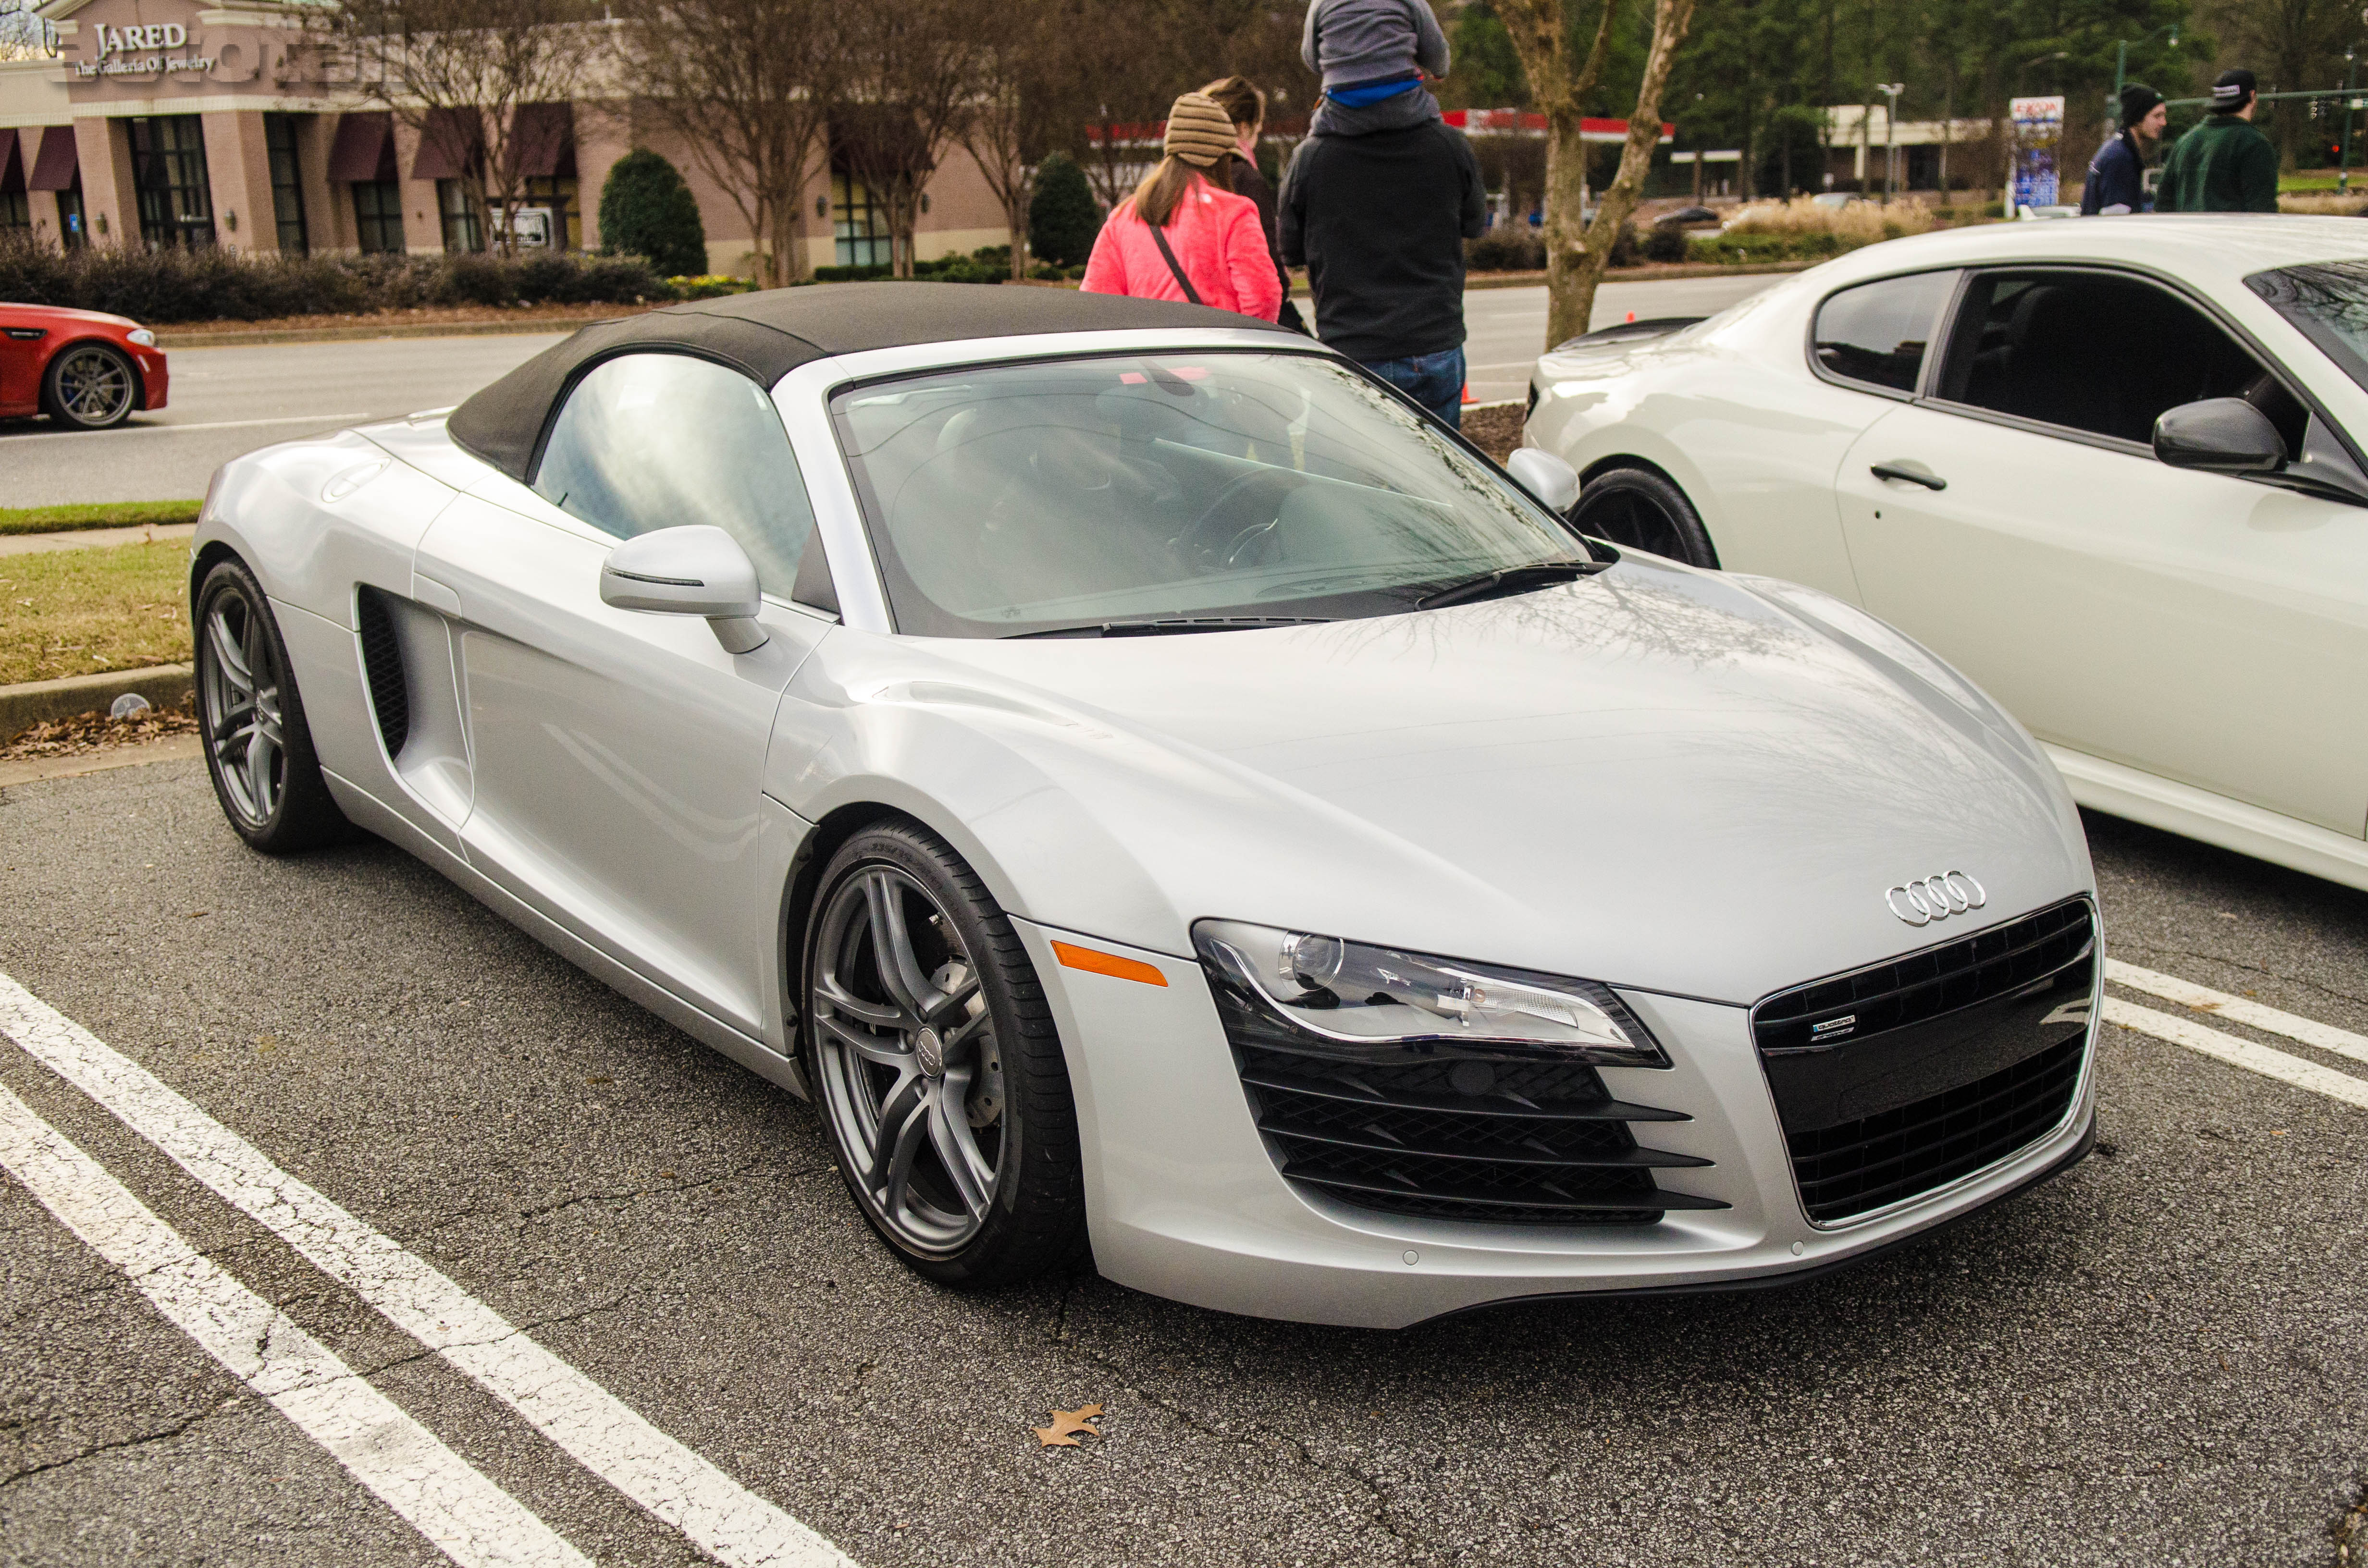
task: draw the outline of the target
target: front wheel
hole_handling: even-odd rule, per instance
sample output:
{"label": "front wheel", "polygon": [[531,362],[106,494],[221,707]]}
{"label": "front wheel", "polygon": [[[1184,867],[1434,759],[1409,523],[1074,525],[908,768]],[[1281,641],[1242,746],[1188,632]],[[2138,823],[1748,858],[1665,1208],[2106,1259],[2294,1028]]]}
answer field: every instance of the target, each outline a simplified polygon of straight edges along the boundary
{"label": "front wheel", "polygon": [[268,854],[283,854],[344,839],[353,831],[328,792],[313,747],[289,657],[263,589],[241,562],[224,560],[207,572],[194,601],[198,710],[211,778],[225,817],[250,846]]}
{"label": "front wheel", "polygon": [[1717,568],[1719,562],[1704,526],[1681,489],[1656,472],[1640,468],[1616,468],[1600,473],[1588,483],[1570,513],[1571,522],[1583,533],[1702,568]]}
{"label": "front wheel", "polygon": [[847,1186],[871,1226],[916,1270],[946,1284],[987,1285],[1021,1280],[1072,1262],[1085,1252],[1084,1205],[1075,1109],[1060,1047],[1041,984],[1016,934],[974,872],[938,838],[911,824],[888,824],[860,832],[835,854],[825,872],[805,949],[806,1051],[822,1115]]}
{"label": "front wheel", "polygon": [[84,430],[108,429],[123,424],[138,402],[138,377],[130,360],[119,350],[101,343],[81,343],[63,348],[51,361],[42,376],[41,403],[46,412],[58,422]]}

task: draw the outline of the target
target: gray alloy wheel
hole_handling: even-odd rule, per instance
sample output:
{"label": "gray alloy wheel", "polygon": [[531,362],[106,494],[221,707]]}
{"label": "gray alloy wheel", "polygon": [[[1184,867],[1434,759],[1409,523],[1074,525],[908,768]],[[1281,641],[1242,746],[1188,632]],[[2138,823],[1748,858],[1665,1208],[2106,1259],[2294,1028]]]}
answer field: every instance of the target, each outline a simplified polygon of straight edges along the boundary
{"label": "gray alloy wheel", "polygon": [[871,863],[839,882],[821,914],[812,976],[812,1011],[824,1106],[850,1163],[850,1178],[871,1218],[905,1249],[924,1258],[951,1256],[979,1236],[1000,1176],[1006,1102],[999,1049],[980,978],[947,913],[922,884],[899,868]]}
{"label": "gray alloy wheel", "polygon": [[330,795],[314,754],[284,644],[260,586],[241,562],[224,559],[208,569],[195,594],[197,706],[210,774],[225,817],[249,846],[266,853],[285,853],[351,837],[354,830]]}
{"label": "gray alloy wheel", "polygon": [[1696,566],[1714,569],[1719,565],[1715,550],[1696,511],[1679,487],[1655,472],[1638,468],[1613,468],[1589,480],[1568,517],[1581,533]]}
{"label": "gray alloy wheel", "polygon": [[104,344],[85,343],[67,347],[52,358],[44,375],[44,403],[48,412],[59,421],[84,429],[102,429],[120,425],[127,420],[136,403],[137,381],[133,367],[120,352]]}
{"label": "gray alloy wheel", "polygon": [[888,820],[860,830],[837,848],[824,871],[802,949],[802,1048],[826,1131],[847,1186],[871,1226],[915,1271],[950,1286],[1009,1284],[1074,1264],[1088,1250],[1076,1110],[1057,1030],[1026,947],[977,874],[945,843],[916,824]]}

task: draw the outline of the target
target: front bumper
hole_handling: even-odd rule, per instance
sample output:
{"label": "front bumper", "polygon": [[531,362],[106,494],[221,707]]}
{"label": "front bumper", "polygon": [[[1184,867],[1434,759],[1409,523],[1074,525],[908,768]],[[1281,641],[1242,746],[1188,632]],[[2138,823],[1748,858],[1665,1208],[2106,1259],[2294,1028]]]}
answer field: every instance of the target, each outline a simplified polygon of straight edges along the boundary
{"label": "front bumper", "polygon": [[[1397,1327],[1492,1302],[1549,1295],[1750,1287],[1854,1261],[1976,1210],[2077,1159],[2094,1135],[2093,1033],[2069,1114],[2055,1129],[1999,1163],[1858,1221],[1816,1226],[1804,1213],[1776,1110],[1743,1007],[1624,991],[1622,997],[1671,1050],[1669,1069],[1601,1068],[1603,1082],[1614,1097],[1684,1112],[1692,1119],[1653,1126],[1654,1146],[1710,1160],[1710,1165],[1656,1173],[1663,1187],[1724,1201],[1725,1210],[1670,1212],[1657,1224],[1595,1229],[1493,1224],[1387,1214],[1351,1206],[1283,1179],[1258,1133],[1207,984],[1196,962],[1015,921],[1046,984],[1076,1089],[1092,1244],[1099,1271],[1114,1281],[1191,1304],[1254,1316],[1364,1327]],[[1164,987],[1061,967],[1049,946],[1056,936],[1150,964],[1167,978]]]}

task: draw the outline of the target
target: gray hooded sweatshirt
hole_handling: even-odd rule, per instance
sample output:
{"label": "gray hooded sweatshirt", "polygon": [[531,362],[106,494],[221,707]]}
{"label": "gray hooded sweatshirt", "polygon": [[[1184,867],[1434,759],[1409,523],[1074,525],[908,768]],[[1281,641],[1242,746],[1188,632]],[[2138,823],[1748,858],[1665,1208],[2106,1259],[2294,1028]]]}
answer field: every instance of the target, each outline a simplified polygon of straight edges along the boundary
{"label": "gray hooded sweatshirt", "polygon": [[1303,58],[1309,69],[1320,74],[1325,90],[1404,76],[1418,66],[1437,78],[1447,74],[1450,58],[1449,43],[1429,5],[1422,0],[1310,0],[1303,32]]}

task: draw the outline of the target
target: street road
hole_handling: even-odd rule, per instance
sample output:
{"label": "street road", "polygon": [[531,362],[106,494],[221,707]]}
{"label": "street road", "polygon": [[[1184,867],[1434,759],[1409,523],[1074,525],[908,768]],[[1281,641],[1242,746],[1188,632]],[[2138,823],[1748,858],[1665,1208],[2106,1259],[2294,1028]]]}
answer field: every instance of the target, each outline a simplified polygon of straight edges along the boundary
{"label": "street road", "polygon": [[[174,762],[7,789],[0,806],[0,1558],[11,1563],[405,1564],[453,1562],[680,1563],[838,1561],[800,1542],[810,1528],[860,1564],[1904,1564],[2332,1565],[2368,1479],[2366,1232],[2368,897],[2100,817],[2090,821],[2114,959],[2113,1017],[2318,1084],[2308,1088],[2125,1027],[2103,1030],[2100,1151],[2050,1184],[1879,1261],[1788,1290],[1623,1302],[1531,1303],[1383,1335],[1296,1327],[1176,1307],[1086,1277],[980,1296],[929,1287],[891,1261],[858,1219],[806,1108],[607,992],[404,855],[375,844],[277,862],[248,853],[221,822],[199,763]],[[1045,1449],[1029,1430],[1088,1403],[1106,1406],[1102,1437]]]}
{"label": "street road", "polygon": [[[0,506],[198,498],[219,464],[256,448],[347,426],[453,403],[560,338],[555,335],[385,339],[172,350],[169,406],[108,433],[63,433],[39,420],[0,426]],[[1528,366],[1543,346],[1545,290],[1536,288],[1472,291],[1467,297],[1473,395],[1481,402],[1523,395]],[[1774,280],[1757,276],[1609,285],[1599,295],[1594,320],[1599,326],[1635,315],[1710,314]]]}

